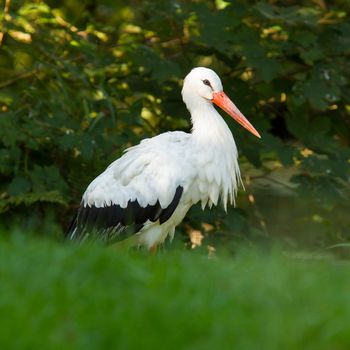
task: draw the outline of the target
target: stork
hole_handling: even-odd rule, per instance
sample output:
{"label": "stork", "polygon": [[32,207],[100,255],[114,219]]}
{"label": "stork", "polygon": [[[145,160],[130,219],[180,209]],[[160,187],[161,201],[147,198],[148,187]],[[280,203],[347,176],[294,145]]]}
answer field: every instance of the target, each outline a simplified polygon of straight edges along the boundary
{"label": "stork", "polygon": [[220,198],[226,211],[227,203],[234,204],[237,189],[241,182],[237,148],[230,129],[214,107],[215,104],[220,107],[236,121],[260,139],[259,134],[224,92],[220,78],[213,70],[201,66],[191,70],[184,80],[182,98],[191,115],[192,129],[191,134],[179,131],[163,133],[155,137],[144,139],[141,143],[126,150],[124,155],[108,166],[106,170],[94,179],[87,188],[82,198],[81,204],[67,232],[68,238],[82,240],[98,237],[104,241],[116,242],[125,239],[133,246],[144,246],[151,250],[164,241],[168,236],[172,239],[177,225],[182,221],[191,206],[200,201],[202,208],[216,206]]}

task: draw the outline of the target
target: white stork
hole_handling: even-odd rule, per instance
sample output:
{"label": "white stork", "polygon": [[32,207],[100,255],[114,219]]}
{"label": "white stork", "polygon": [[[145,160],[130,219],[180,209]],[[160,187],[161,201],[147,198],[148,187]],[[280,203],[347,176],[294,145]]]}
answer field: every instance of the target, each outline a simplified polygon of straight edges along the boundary
{"label": "white stork", "polygon": [[219,196],[226,211],[227,202],[233,205],[238,187],[241,181],[237,150],[234,139],[228,126],[214,107],[213,103],[220,107],[235,120],[260,139],[259,134],[223,91],[221,80],[213,70],[202,67],[196,67],[185,77],[182,92],[182,98],[191,115],[192,129],[191,134],[179,131],[163,133],[157,136],[143,140],[140,144],[127,149],[122,157],[110,164],[106,170],[92,181],[84,193],[80,207],[68,230],[68,238],[84,240],[90,237],[98,237],[106,241],[120,241],[133,234],[127,241],[136,246],[145,246],[151,250],[168,237],[173,238],[176,226],[181,222],[191,206],[201,201],[202,209],[207,205],[218,205]]}

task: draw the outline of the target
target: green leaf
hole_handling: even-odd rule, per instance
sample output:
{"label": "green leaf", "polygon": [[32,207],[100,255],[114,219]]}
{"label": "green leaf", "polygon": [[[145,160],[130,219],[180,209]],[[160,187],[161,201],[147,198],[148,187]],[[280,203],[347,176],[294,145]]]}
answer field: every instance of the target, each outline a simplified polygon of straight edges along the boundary
{"label": "green leaf", "polygon": [[55,166],[41,166],[35,165],[32,171],[31,170],[29,175],[33,185],[33,192],[45,192],[58,191],[62,193],[67,193],[68,187],[66,183],[60,174],[58,168]]}
{"label": "green leaf", "polygon": [[31,183],[27,178],[20,176],[16,176],[11,182],[8,187],[8,193],[12,196],[16,196],[16,195],[29,192],[31,188]]}
{"label": "green leaf", "polygon": [[307,111],[305,107],[306,106],[298,107],[294,106],[291,114],[288,114],[286,118],[286,124],[289,131],[298,138],[304,139],[308,134],[309,130],[309,119]]}
{"label": "green leaf", "polygon": [[330,131],[331,125],[331,118],[327,116],[318,116],[320,117],[316,117],[313,121],[312,119],[309,131],[309,132],[317,135],[317,137],[325,134]]}
{"label": "green leaf", "polygon": [[11,196],[5,199],[0,199],[0,213],[4,213],[14,207],[22,205],[29,206],[39,203],[49,203],[56,204],[64,206],[67,206],[67,201],[63,199],[62,195],[57,191],[47,191],[45,192],[36,192],[22,193],[18,195]]}
{"label": "green leaf", "polygon": [[263,81],[269,82],[278,76],[279,70],[280,70],[280,66],[276,59],[272,59],[262,58],[259,62],[255,62],[254,65],[257,64],[257,70]]}

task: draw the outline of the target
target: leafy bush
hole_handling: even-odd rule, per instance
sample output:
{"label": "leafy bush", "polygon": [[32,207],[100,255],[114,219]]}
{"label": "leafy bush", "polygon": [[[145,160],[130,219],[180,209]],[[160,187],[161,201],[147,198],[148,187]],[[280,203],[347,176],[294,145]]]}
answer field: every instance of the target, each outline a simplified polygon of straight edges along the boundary
{"label": "leafy bush", "polygon": [[[266,234],[269,230],[264,223],[268,220],[256,204],[262,185],[275,183],[283,186],[269,188],[275,193],[286,189],[302,201],[312,199],[309,211],[301,220],[314,231],[321,227],[335,239],[346,240],[350,221],[343,216],[349,209],[350,128],[349,73],[350,24],[346,2],[334,1],[330,4],[320,1],[257,2],[253,1],[132,1],[102,1],[8,1],[1,15],[2,29],[0,63],[0,204],[1,220],[4,225],[20,224],[43,229],[43,218],[49,217],[52,223],[66,224],[86,185],[128,146],[163,131],[177,129],[190,130],[188,114],[181,100],[181,79],[193,66],[206,65],[216,70],[222,78],[226,91],[262,134],[262,141],[256,139],[229,122],[239,147],[247,191],[239,195],[240,210],[232,210],[226,219],[193,209],[187,223],[198,229],[198,222],[207,222],[223,233]],[[280,170],[287,170],[282,182]]]}

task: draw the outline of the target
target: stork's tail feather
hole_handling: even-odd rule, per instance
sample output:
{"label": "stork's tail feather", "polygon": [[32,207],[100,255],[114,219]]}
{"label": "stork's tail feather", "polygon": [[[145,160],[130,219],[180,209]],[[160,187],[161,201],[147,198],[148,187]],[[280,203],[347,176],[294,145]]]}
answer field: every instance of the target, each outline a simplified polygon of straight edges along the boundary
{"label": "stork's tail feather", "polygon": [[77,211],[72,220],[68,228],[65,233],[65,237],[66,239],[70,239],[74,238],[74,235],[77,228],[77,225],[78,211]]}

